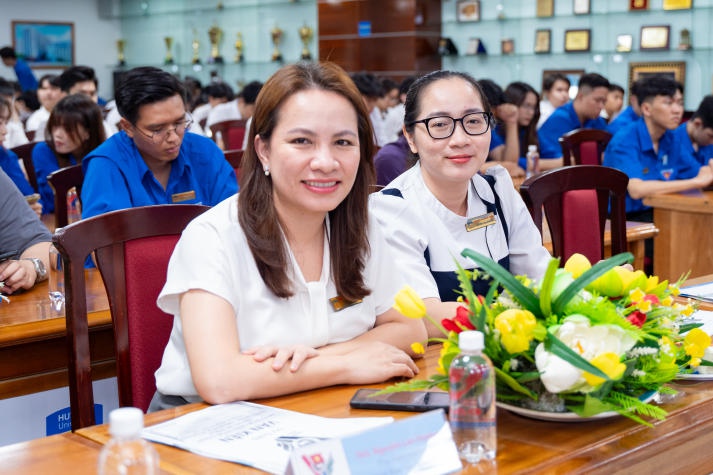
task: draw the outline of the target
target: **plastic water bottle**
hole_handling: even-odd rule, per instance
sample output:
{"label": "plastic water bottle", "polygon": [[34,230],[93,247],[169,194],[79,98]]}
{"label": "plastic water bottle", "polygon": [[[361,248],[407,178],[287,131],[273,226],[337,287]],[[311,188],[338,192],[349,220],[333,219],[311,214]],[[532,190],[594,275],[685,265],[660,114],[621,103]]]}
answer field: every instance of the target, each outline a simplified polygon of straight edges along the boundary
{"label": "plastic water bottle", "polygon": [[68,221],[70,224],[80,220],[81,220],[81,215],[80,204],[78,196],[75,188],[71,188],[68,192],[67,197]]}
{"label": "plastic water bottle", "polygon": [[450,405],[449,419],[453,435],[461,458],[469,463],[477,463],[483,460],[493,460],[496,456],[497,443],[496,428],[496,410],[495,373],[491,361],[482,351],[484,347],[484,335],[478,331],[464,331],[459,334],[460,354],[452,361],[449,371],[449,383]]}
{"label": "plastic water bottle", "polygon": [[49,290],[50,310],[53,317],[58,317],[64,315],[65,299],[64,276],[63,262],[62,258],[54,244],[49,247],[49,260],[50,266],[48,286]]}
{"label": "plastic water bottle", "polygon": [[159,457],[154,448],[146,441],[140,437],[143,426],[143,413],[140,409],[132,407],[124,407],[112,411],[109,416],[110,424],[109,428],[111,439],[101,450],[98,463],[98,475],[153,475],[159,473]]}
{"label": "plastic water bottle", "polygon": [[538,171],[539,154],[537,145],[528,145],[528,150],[526,156],[526,167],[527,165],[526,173],[526,177],[530,178],[529,177],[537,173]]}

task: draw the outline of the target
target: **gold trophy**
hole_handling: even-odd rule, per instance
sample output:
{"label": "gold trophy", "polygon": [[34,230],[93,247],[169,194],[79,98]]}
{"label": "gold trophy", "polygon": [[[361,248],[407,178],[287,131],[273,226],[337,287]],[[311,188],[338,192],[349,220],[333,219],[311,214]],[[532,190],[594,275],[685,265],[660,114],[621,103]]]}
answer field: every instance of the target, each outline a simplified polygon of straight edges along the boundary
{"label": "gold trophy", "polygon": [[210,40],[211,46],[211,55],[208,61],[209,63],[213,63],[222,64],[224,61],[222,57],[219,52],[219,45],[222,39],[223,32],[216,24],[210,28],[208,32]]}
{"label": "gold trophy", "polygon": [[194,27],[193,31],[192,50],[192,64],[200,64],[201,62],[199,54],[200,44],[197,35],[197,31]]}
{"label": "gold trophy", "polygon": [[311,41],[313,37],[313,29],[305,23],[302,27],[298,29],[298,32],[303,44],[303,48],[301,54],[301,60],[311,60],[312,58],[308,46]]}
{"label": "gold trophy", "polygon": [[171,37],[164,37],[164,40],[166,48],[166,55],[163,63],[167,65],[174,64],[174,60],[172,54],[172,50],[173,38]]}
{"label": "gold trophy", "polygon": [[126,43],[124,39],[120,39],[116,41],[116,45],[118,52],[118,66],[125,66],[126,62],[125,61],[124,51],[125,45]]}
{"label": "gold trophy", "polygon": [[283,58],[281,53],[279,50],[279,45],[281,41],[284,32],[276,25],[271,31],[272,40],[274,47],[272,55],[272,61],[282,62]]}
{"label": "gold trophy", "polygon": [[242,63],[244,58],[243,57],[243,48],[244,46],[243,42],[242,33],[241,32],[237,32],[237,39],[234,45],[236,51],[235,56],[235,62],[238,63]]}

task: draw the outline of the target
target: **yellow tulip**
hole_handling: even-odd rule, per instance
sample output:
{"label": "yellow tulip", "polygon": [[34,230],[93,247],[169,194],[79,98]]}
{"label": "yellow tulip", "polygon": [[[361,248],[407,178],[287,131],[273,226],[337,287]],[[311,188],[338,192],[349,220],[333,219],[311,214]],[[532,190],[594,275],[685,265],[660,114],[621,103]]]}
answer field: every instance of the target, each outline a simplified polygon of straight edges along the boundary
{"label": "yellow tulip", "polygon": [[406,285],[396,294],[394,308],[400,313],[409,318],[418,319],[422,318],[426,316],[426,309],[423,301],[412,287]]}
{"label": "yellow tulip", "polygon": [[591,268],[591,264],[585,255],[577,253],[573,253],[569,258],[565,264],[564,267],[565,270],[571,273],[572,277],[576,279],[586,271]]}
{"label": "yellow tulip", "polygon": [[703,357],[706,349],[711,345],[711,337],[704,331],[699,328],[694,328],[687,333],[684,339],[684,348],[687,355],[699,359]]}
{"label": "yellow tulip", "polygon": [[411,348],[414,353],[417,354],[423,354],[425,353],[425,349],[422,343],[418,342],[415,342],[411,344]]}
{"label": "yellow tulip", "polygon": [[[626,365],[620,362],[620,357],[615,353],[611,352],[607,352],[598,355],[589,362],[604,373],[612,380],[617,380],[622,377],[626,369]],[[583,377],[589,385],[595,387],[603,383],[606,380],[587,372],[583,372]]]}
{"label": "yellow tulip", "polygon": [[537,325],[536,319],[532,313],[526,310],[514,309],[509,309],[499,314],[494,321],[495,328],[499,331],[502,344],[506,351],[512,354],[524,352],[528,350],[531,342],[534,337],[534,332]]}

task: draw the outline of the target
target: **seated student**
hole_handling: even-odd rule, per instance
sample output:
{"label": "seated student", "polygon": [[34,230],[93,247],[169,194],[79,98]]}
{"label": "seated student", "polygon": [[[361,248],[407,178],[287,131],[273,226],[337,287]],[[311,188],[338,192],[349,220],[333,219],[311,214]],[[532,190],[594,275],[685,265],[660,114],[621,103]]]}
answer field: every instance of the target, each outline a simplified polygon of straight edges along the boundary
{"label": "seated student", "polygon": [[403,132],[400,132],[396,141],[387,144],[379,149],[374,158],[374,164],[376,175],[376,184],[380,186],[385,186],[402,173],[409,167],[410,160],[412,156],[406,139]]}
{"label": "seated student", "polygon": [[371,125],[374,132],[374,143],[378,145],[378,141],[381,134],[381,128],[384,124],[377,106],[377,101],[383,96],[382,85],[380,81],[371,73],[357,72],[349,75],[361,94],[370,116]]}
{"label": "seated student", "polygon": [[82,191],[82,217],[88,217],[119,209],[156,204],[197,203],[213,206],[237,191],[237,182],[234,172],[221,151],[211,139],[185,131],[191,122],[186,117],[185,90],[181,82],[169,73],[153,67],[140,67],[128,71],[117,89],[116,100],[121,117],[121,131],[108,139],[83,159],[84,179]]}
{"label": "seated student", "polygon": [[373,136],[367,112],[357,89],[344,71],[333,63],[300,62],[279,69],[266,83],[257,100],[253,123],[254,141],[249,143],[243,158],[243,186],[239,194],[228,199],[194,220],[184,231],[171,257],[166,283],[158,299],[158,306],[174,316],[172,333],[156,376],[157,390],[149,410],[200,400],[213,403],[258,399],[339,384],[374,384],[396,377],[413,377],[418,371],[410,345],[427,337],[422,321],[406,318],[391,307],[403,276],[388,257],[390,251],[378,225],[368,219],[367,200],[373,180],[372,166]]}
{"label": "seated student", "polygon": [[[394,180],[383,191],[370,195],[370,211],[377,219],[384,234],[392,245],[393,260],[404,267],[402,274],[425,302],[430,315],[439,321],[445,317],[454,317],[458,304],[456,291],[459,287],[455,271],[457,262],[468,270],[475,267],[473,262],[459,255],[466,247],[490,257],[516,274],[526,274],[533,278],[541,278],[550,259],[549,253],[542,245],[541,237],[526,207],[505,169],[496,165],[483,172],[490,142],[491,110],[478,82],[464,72],[437,71],[421,77],[410,87],[405,106],[405,134],[412,152],[418,156],[418,163]],[[481,277],[475,285],[478,293],[486,293],[489,282]],[[427,322],[430,336],[441,336],[440,331]]]}
{"label": "seated student", "polygon": [[677,127],[674,132],[680,148],[679,152],[690,155],[701,165],[706,165],[713,156],[713,95],[707,95],[703,99],[690,119]]}
{"label": "seated student", "polygon": [[[19,190],[23,196],[27,196],[36,193],[29,183],[20,165],[18,156],[13,152],[5,148],[2,144],[7,133],[7,124],[11,116],[11,105],[4,99],[0,97],[0,167],[12,181]],[[30,206],[39,215],[42,211],[42,205],[39,201]]]}
{"label": "seated student", "polygon": [[[507,101],[517,106],[518,115],[517,117],[519,148],[519,166],[525,171],[527,167],[526,155],[530,144],[539,147],[539,141],[536,127],[539,117],[539,96],[536,90],[531,86],[524,82],[513,82],[507,86],[504,92]],[[500,127],[495,130],[501,135]]]}
{"label": "seated student", "polygon": [[604,153],[603,165],[619,169],[629,176],[626,204],[627,218],[636,221],[652,221],[651,209],[643,204],[642,199],[655,194],[676,192],[704,187],[713,182],[713,159],[701,165],[688,153],[684,153],[677,142],[673,131],[679,124],[684,110],[681,89],[675,80],[662,76],[651,76],[642,80],[637,89],[642,118],[630,124],[611,139]]}
{"label": "seated student", "polygon": [[562,149],[558,141],[561,136],[573,130],[580,128],[591,128],[603,130],[606,128],[606,122],[600,117],[600,113],[605,104],[609,88],[609,81],[601,75],[594,73],[590,73],[581,76],[577,94],[574,100],[556,109],[538,130],[538,136],[540,144],[540,159],[539,164],[540,170],[547,170],[562,166]]}
{"label": "seated student", "polygon": [[29,116],[25,124],[25,130],[28,132],[35,132],[35,136],[34,141],[40,141],[44,140],[44,132],[46,124],[52,110],[61,97],[61,90],[56,83],[58,76],[53,74],[42,75],[39,82],[40,86],[37,92],[38,99],[40,103],[40,108]]}
{"label": "seated student", "polygon": [[599,115],[609,123],[617,116],[621,110],[623,105],[624,90],[619,84],[610,83],[609,91],[607,97],[604,107]]}
{"label": "seated student", "polygon": [[495,123],[490,128],[489,133],[490,137],[489,152],[487,161],[482,168],[486,169],[491,166],[500,165],[507,169],[512,177],[521,177],[525,174],[518,164],[519,149],[518,128],[518,107],[508,101],[503,90],[498,84],[489,79],[480,79],[478,82],[493,112],[494,118],[500,128],[501,132],[497,134]]}
{"label": "seated student", "polygon": [[234,99],[234,93],[231,87],[225,83],[222,82],[218,83],[211,83],[204,87],[202,93],[206,98],[206,102],[197,106],[196,108],[191,111],[191,115],[196,122],[206,124],[208,116],[211,110],[218,105],[226,103]]}
{"label": "seated student", "polygon": [[54,108],[48,120],[45,132],[45,141],[39,143],[33,148],[32,158],[37,176],[38,185],[44,212],[49,213],[54,212],[54,193],[47,179],[48,175],[56,170],[80,163],[87,154],[103,143],[106,137],[103,125],[102,111],[97,104],[84,94],[72,94],[61,99]]}
{"label": "seated student", "polygon": [[538,120],[537,126],[538,130],[542,125],[556,109],[564,105],[570,101],[569,91],[571,86],[571,81],[563,74],[559,73],[550,74],[544,78],[542,88],[542,99],[540,102],[540,116]]}
{"label": "seated student", "polygon": [[14,104],[15,110],[21,122],[25,124],[31,114],[39,109],[40,105],[37,94],[37,91],[33,90],[25,91],[16,96]]}
{"label": "seated student", "polygon": [[0,77],[0,98],[6,101],[10,106],[10,115],[5,125],[6,129],[5,135],[2,144],[6,149],[10,149],[28,143],[29,141],[25,133],[23,125],[14,107],[15,94],[16,94],[15,86],[10,82]]}
{"label": "seated student", "polygon": [[[95,103],[99,104],[98,85],[98,81],[94,69],[88,66],[79,65],[68,68],[57,77],[57,82],[62,92],[62,97],[67,95],[80,93],[85,95],[92,99]],[[115,125],[105,120],[103,124],[107,138],[118,132]]]}
{"label": "seated student", "polygon": [[640,79],[632,83],[629,93],[629,105],[625,108],[612,120],[608,124],[605,130],[614,136],[619,131],[640,118],[641,114],[641,110],[638,100],[638,87],[642,80]]}
{"label": "seated student", "polygon": [[49,266],[49,250],[52,238],[48,230],[31,209],[22,195],[4,171],[0,170],[0,207],[3,211],[0,215],[0,253],[16,252],[16,258],[0,263],[0,293],[11,294],[19,289],[30,289],[37,283],[46,279]]}

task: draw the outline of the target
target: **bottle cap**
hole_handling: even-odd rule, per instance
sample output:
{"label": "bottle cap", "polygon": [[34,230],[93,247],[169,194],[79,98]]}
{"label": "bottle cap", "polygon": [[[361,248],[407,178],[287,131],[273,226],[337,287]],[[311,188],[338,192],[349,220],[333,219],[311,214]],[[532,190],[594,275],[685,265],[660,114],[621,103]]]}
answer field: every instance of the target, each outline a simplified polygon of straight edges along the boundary
{"label": "bottle cap", "polygon": [[532,145],[528,145],[528,151],[537,151],[537,145],[531,144]]}
{"label": "bottle cap", "polygon": [[114,410],[110,412],[109,419],[110,426],[109,431],[112,436],[119,437],[123,437],[138,436],[141,432],[144,426],[144,414],[140,409],[133,407],[122,407]]}
{"label": "bottle cap", "polygon": [[482,332],[478,331],[464,331],[459,334],[459,346],[461,350],[470,351],[476,351],[484,349],[484,336]]}

